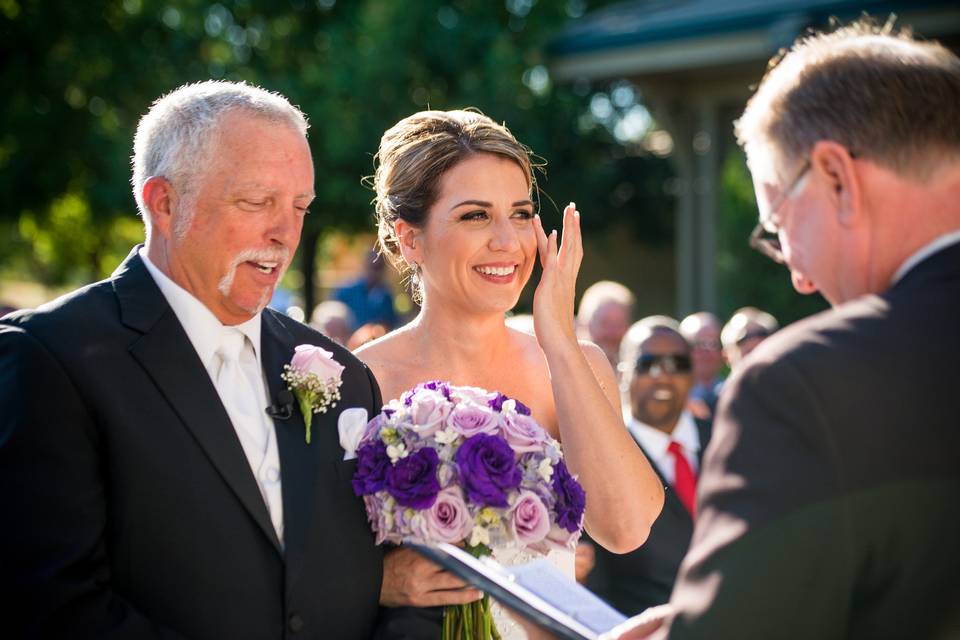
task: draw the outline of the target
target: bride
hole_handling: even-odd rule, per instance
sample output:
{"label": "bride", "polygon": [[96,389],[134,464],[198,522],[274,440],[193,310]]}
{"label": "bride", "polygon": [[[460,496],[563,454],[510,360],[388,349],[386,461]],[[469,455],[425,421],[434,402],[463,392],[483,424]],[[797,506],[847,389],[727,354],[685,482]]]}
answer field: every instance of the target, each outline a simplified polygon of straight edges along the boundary
{"label": "bride", "polygon": [[[535,184],[529,152],[506,128],[475,111],[424,111],[403,119],[382,136],[373,179],[381,249],[401,272],[410,276],[421,298],[421,313],[407,325],[359,349],[356,354],[370,366],[386,399],[397,397],[420,382],[436,379],[495,390],[520,400],[532,410],[532,417],[562,443],[567,466],[578,476],[587,496],[585,525],[592,539],[615,553],[629,552],[643,543],[664,502],[662,485],[623,425],[615,376],[602,350],[590,343],[577,341],[573,325],[575,284],[582,256],[580,216],[572,202],[564,211],[562,246],[555,231],[546,235],[532,200]],[[426,562],[402,547],[387,554],[382,603],[395,606],[457,604],[479,598],[479,593]],[[535,335],[508,328],[504,314],[514,307],[538,259],[544,269],[533,302]],[[552,552],[551,557],[573,577],[573,552]],[[506,638],[522,638],[523,632],[501,618],[497,623]],[[402,594],[386,594],[388,584],[407,583]]]}

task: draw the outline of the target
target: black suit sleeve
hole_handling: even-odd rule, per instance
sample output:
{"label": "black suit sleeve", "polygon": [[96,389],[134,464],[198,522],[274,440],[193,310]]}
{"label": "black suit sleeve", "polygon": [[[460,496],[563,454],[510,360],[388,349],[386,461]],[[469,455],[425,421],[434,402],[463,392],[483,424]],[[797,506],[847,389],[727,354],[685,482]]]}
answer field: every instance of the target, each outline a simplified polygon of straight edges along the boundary
{"label": "black suit sleeve", "polygon": [[3,523],[0,527],[0,607],[7,609],[2,616],[5,637],[50,637],[173,638],[180,637],[150,622],[110,589],[110,575],[105,544],[106,502],[100,452],[105,444],[99,441],[94,418],[64,370],[43,345],[21,328],[0,325],[0,487],[0,511]]}
{"label": "black suit sleeve", "polygon": [[369,415],[371,419],[381,412],[383,405],[382,394],[377,381],[370,368],[365,364],[363,364],[364,370],[368,378],[371,387],[372,399],[372,405]]}
{"label": "black suit sleeve", "polygon": [[705,458],[698,494],[699,514],[690,551],[684,561],[670,602],[677,612],[670,630],[670,638],[833,638],[844,632],[854,558],[850,519],[842,498],[842,468],[836,445],[824,418],[821,391],[808,382],[817,378],[782,359],[776,362],[753,363],[724,390],[712,441]]}

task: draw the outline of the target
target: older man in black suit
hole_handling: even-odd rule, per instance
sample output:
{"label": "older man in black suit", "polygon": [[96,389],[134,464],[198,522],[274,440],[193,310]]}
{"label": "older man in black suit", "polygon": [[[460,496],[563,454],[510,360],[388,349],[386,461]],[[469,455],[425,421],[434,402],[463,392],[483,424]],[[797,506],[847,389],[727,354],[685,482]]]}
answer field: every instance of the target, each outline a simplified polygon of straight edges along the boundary
{"label": "older man in black suit", "polygon": [[588,587],[625,614],[634,614],[668,601],[679,567],[691,540],[694,525],[696,480],[703,454],[710,438],[710,424],[693,416],[685,407],[693,384],[691,346],[681,334],[676,320],[661,316],[651,316],[634,323],[624,337],[621,349],[620,368],[624,391],[628,399],[629,415],[625,415],[627,427],[666,487],[664,508],[651,529],[649,537],[640,548],[619,556],[597,546],[595,565],[586,582]]}
{"label": "older man in black suit", "polygon": [[[699,486],[699,513],[694,536],[658,637],[769,639],[959,638],[960,626],[960,423],[955,400],[960,380],[960,58],[942,47],[860,23],[828,35],[814,35],[796,44],[766,76],[736,127],[755,181],[761,223],[753,243],[790,269],[794,287],[803,294],[820,290],[835,309],[794,324],[765,341],[737,368],[724,391]],[[641,619],[622,638],[644,637]]]}
{"label": "older man in black suit", "polygon": [[[349,482],[356,462],[346,461],[337,430],[348,409],[355,424],[381,410],[380,391],[369,370],[349,352],[308,327],[264,307],[293,257],[313,191],[314,172],[302,113],[281,96],[243,84],[208,82],[182,87],[157,102],[139,124],[135,145],[133,191],[146,224],[146,239],[110,277],[37,309],[18,312],[0,321],[0,571],[0,621],[5,637],[216,638],[367,638],[375,627],[380,597],[396,601],[395,585],[384,582],[383,558]],[[305,438],[305,417],[283,393],[282,373],[300,344],[316,345],[331,353],[314,352],[317,373],[342,379],[339,403],[313,416],[310,443]]]}

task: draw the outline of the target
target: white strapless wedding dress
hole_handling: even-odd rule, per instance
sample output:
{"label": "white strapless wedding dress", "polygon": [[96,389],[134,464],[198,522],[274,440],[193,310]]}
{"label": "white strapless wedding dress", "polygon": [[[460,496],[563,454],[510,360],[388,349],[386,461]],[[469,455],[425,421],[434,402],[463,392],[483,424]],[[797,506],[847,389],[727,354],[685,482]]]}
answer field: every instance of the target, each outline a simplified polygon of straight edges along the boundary
{"label": "white strapless wedding dress", "polygon": [[[553,549],[545,556],[538,553],[515,547],[509,547],[493,551],[493,558],[502,565],[511,565],[522,564],[543,558],[548,560],[572,579],[575,577],[575,554],[573,550],[561,549]],[[491,608],[493,620],[503,640],[527,640],[527,635],[522,627],[517,623],[512,615],[494,600],[491,604]]]}

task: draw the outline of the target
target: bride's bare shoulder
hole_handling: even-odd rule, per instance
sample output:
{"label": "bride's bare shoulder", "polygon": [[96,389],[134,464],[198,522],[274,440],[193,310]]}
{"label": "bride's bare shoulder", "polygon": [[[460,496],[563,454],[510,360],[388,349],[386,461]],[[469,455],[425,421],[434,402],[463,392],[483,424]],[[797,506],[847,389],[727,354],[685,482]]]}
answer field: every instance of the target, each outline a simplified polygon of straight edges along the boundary
{"label": "bride's bare shoulder", "polygon": [[411,347],[408,333],[403,327],[365,344],[354,351],[356,356],[372,368],[402,366],[405,357],[409,352]]}

